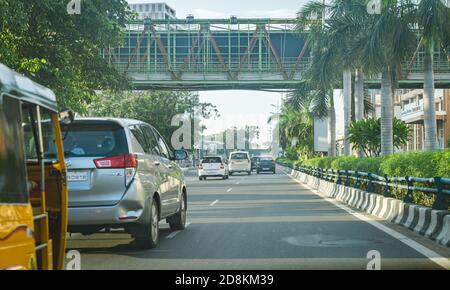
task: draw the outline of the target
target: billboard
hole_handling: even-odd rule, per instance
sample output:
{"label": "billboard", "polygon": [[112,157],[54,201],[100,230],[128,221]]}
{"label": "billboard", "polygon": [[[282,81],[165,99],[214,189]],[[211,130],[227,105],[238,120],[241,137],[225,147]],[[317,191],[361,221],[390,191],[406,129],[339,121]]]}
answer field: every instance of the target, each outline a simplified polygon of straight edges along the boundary
{"label": "billboard", "polygon": [[314,121],[314,151],[317,152],[328,152],[329,145],[328,128],[328,118],[318,119],[320,118],[315,118]]}

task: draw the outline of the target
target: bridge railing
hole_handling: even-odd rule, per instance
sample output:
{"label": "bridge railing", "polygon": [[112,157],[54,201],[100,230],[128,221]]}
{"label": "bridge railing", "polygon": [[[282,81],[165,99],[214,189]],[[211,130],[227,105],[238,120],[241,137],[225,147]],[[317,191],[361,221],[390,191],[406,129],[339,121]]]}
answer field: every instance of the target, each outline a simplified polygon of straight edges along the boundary
{"label": "bridge railing", "polygon": [[[442,53],[435,52],[433,62],[433,69],[435,73],[450,73],[450,60],[447,56]],[[403,72],[406,73],[423,73],[424,69],[424,52],[420,52],[417,57],[411,65],[405,64],[403,67]]]}
{"label": "bridge railing", "polygon": [[293,165],[289,163],[277,162],[281,165],[321,179],[327,181],[367,191],[368,192],[381,194],[387,197],[392,197],[392,191],[405,192],[404,202],[409,203],[414,203],[414,193],[418,192],[433,196],[434,198],[433,209],[440,210],[448,210],[449,206],[450,192],[450,178],[437,177],[431,178],[424,178],[405,176],[407,177],[399,177],[381,176],[371,173],[348,170],[338,170],[326,168]]}
{"label": "bridge railing", "polygon": [[[283,59],[283,67],[280,67],[276,64],[265,60],[261,63],[257,60],[252,59],[252,60],[245,62],[242,66],[238,60],[227,61],[228,71],[244,73],[265,72],[276,72],[280,73],[284,70],[289,74],[295,66],[297,72],[303,72],[307,70],[311,64],[309,58],[306,57],[298,63],[296,58],[287,58]],[[185,63],[185,58],[177,58],[177,60],[170,60],[170,68],[174,71],[186,73],[224,73],[228,72],[218,60],[208,61],[209,62],[198,61],[195,63]],[[163,73],[169,71],[169,66],[165,63],[163,59],[153,59],[147,62],[133,62],[129,63],[128,59],[125,59],[113,62],[117,69],[123,71],[127,68],[127,72],[134,73]]]}

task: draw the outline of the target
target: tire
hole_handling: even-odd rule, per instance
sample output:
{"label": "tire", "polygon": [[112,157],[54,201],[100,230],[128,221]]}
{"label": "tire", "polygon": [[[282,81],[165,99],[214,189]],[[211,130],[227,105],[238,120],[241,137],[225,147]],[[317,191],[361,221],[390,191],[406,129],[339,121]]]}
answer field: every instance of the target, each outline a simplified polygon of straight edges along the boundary
{"label": "tire", "polygon": [[222,180],[226,180],[227,178],[225,174],[223,177],[222,175]]}
{"label": "tire", "polygon": [[186,225],[186,218],[187,204],[185,195],[184,192],[181,196],[181,199],[180,204],[181,202],[180,210],[176,215],[168,219],[169,226],[172,231],[180,230],[184,230]]}
{"label": "tire", "polygon": [[250,175],[253,173],[250,171],[247,172],[249,176]]}
{"label": "tire", "polygon": [[155,248],[158,244],[159,238],[159,210],[157,200],[153,199],[150,210],[150,223],[145,225],[140,226],[139,231],[135,237],[136,245],[140,248],[147,249],[151,249]]}
{"label": "tire", "polygon": [[258,176],[260,173],[260,171],[257,171]]}
{"label": "tire", "polygon": [[232,176],[233,174],[233,172],[229,172],[229,176]]}
{"label": "tire", "polygon": [[199,180],[202,181],[203,179],[203,177],[199,177]]}

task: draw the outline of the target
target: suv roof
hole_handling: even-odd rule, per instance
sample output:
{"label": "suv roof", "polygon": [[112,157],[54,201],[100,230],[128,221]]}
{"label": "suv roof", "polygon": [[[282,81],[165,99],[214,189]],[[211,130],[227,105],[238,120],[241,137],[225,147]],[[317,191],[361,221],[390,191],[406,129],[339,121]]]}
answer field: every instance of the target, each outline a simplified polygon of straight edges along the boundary
{"label": "suv roof", "polygon": [[132,125],[145,124],[149,125],[147,123],[137,120],[132,119],[120,118],[100,117],[86,117],[88,118],[83,117],[81,118],[76,118],[75,121],[93,121],[91,122],[100,121],[110,121],[118,124],[122,126],[122,127],[126,127]]}

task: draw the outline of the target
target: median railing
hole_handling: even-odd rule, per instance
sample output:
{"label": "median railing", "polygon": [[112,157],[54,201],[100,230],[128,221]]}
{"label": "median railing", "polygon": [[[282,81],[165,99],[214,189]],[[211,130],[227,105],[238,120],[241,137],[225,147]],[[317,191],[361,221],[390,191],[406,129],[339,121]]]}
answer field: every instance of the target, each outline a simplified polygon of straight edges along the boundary
{"label": "median railing", "polygon": [[406,176],[407,177],[397,177],[381,176],[371,173],[348,170],[336,170],[334,169],[295,165],[289,163],[277,162],[281,165],[299,171],[308,175],[316,177],[323,180],[359,189],[372,193],[378,193],[390,198],[394,190],[407,192],[404,198],[405,203],[414,203],[413,192],[419,192],[434,196],[434,202],[432,208],[438,210],[448,210],[449,206],[450,190],[450,178],[435,177],[433,178],[422,178]]}

